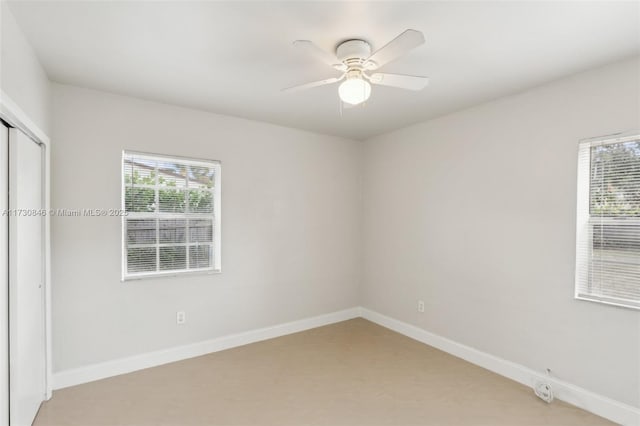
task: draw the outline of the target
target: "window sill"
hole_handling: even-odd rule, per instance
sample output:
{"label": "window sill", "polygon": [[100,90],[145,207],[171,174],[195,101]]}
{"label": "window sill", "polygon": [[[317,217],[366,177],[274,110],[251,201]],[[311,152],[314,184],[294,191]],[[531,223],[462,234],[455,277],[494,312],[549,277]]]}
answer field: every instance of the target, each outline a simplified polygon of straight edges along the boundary
{"label": "window sill", "polygon": [[187,277],[207,275],[217,275],[222,273],[221,269],[216,270],[202,270],[179,272],[174,271],[170,271],[162,273],[156,273],[128,275],[121,278],[121,282],[125,282],[145,280],[156,278],[164,278]]}
{"label": "window sill", "polygon": [[635,302],[627,300],[621,299],[610,298],[592,295],[578,294],[573,297],[577,300],[592,302],[629,309],[640,311],[640,302]]}

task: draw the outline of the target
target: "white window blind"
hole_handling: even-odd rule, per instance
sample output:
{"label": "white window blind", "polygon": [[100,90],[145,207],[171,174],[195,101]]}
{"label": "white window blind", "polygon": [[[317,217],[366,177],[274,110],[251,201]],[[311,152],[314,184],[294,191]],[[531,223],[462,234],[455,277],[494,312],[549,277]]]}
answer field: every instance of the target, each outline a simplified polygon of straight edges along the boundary
{"label": "white window blind", "polygon": [[575,294],[577,298],[640,309],[640,136],[584,142],[579,147],[577,215],[576,269]]}
{"label": "white window blind", "polygon": [[219,272],[221,263],[220,200],[221,167],[219,162],[213,161],[168,157],[160,155],[137,153],[124,151],[123,155],[122,172],[122,204],[127,216],[123,216],[123,280],[153,276],[200,272]]}

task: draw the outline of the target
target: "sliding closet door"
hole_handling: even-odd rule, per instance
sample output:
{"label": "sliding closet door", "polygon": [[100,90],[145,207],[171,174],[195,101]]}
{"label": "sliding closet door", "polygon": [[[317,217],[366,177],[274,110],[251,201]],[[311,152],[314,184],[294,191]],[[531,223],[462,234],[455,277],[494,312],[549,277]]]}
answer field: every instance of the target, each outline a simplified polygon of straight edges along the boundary
{"label": "sliding closet door", "polygon": [[[0,271],[0,425],[4,425],[8,424],[9,418],[9,391],[8,330],[8,255],[8,217],[5,215],[0,215],[0,244],[2,248],[0,250]],[[0,123],[0,211],[5,212],[8,208],[8,129],[1,120]]]}
{"label": "sliding closet door", "polygon": [[43,208],[43,151],[40,146],[16,129],[10,129],[9,138],[9,207],[13,212],[9,219],[9,288],[10,416],[11,426],[24,426],[31,425],[45,396],[46,353],[45,348],[44,283],[44,216],[37,212]]}

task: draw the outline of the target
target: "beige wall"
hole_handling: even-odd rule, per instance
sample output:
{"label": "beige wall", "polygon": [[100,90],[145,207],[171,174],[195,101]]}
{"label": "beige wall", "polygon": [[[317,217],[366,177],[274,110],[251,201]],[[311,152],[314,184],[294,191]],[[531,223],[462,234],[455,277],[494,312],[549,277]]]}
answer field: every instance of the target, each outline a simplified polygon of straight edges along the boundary
{"label": "beige wall", "polygon": [[[631,405],[640,406],[640,312],[573,299],[575,234],[577,145],[580,139],[640,128],[640,63],[637,59],[594,70],[522,93],[368,140],[365,145],[364,202],[364,254],[363,305],[445,337],[539,371],[549,367],[558,378]],[[418,314],[416,308],[419,298],[426,302],[426,313]]]}
{"label": "beige wall", "polygon": [[[360,201],[361,143],[276,126],[61,85],[53,85],[53,162],[52,197],[55,208],[120,208],[121,150],[128,150],[220,160],[222,164],[222,274],[120,282],[121,254],[121,223],[118,218],[60,217],[52,219],[54,372],[164,348],[168,348],[348,308],[358,305],[361,205]],[[176,326],[175,311],[186,310],[187,325]]]}
{"label": "beige wall", "polygon": [[10,97],[45,134],[49,135],[50,125],[50,83],[33,50],[22,33],[6,2],[2,1],[0,5],[0,49],[0,88],[2,92]]}

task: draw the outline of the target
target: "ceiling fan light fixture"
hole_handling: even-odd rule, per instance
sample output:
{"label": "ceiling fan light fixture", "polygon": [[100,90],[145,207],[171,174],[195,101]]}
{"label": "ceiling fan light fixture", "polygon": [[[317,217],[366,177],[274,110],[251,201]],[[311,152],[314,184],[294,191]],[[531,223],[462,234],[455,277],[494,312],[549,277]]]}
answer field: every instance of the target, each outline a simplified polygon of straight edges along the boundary
{"label": "ceiling fan light fixture", "polygon": [[353,105],[357,105],[368,100],[371,94],[371,87],[370,83],[362,78],[361,74],[354,76],[347,76],[346,80],[340,84],[338,91],[340,99],[344,102]]}

